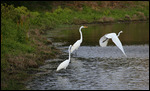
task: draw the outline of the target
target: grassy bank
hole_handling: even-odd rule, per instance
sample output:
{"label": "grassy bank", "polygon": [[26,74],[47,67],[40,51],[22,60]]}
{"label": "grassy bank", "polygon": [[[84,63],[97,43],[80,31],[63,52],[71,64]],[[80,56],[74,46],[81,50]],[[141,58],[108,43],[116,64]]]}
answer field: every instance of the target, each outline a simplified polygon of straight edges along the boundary
{"label": "grassy bank", "polygon": [[45,33],[41,30],[40,26],[31,24],[32,18],[33,20],[32,16],[30,17],[27,15],[31,12],[25,7],[18,7],[16,8],[11,5],[1,5],[1,52],[1,88],[4,90],[12,90],[25,89],[24,84],[24,82],[32,76],[32,71],[44,63],[44,60],[54,58],[56,57],[56,53],[60,53],[59,52],[56,48],[52,47],[48,47],[47,44],[51,44],[51,41],[48,41],[43,35],[42,37],[42,33]]}
{"label": "grassy bank", "polygon": [[42,4],[38,1],[32,3],[36,6],[30,6],[29,2],[22,2],[17,5],[13,6],[16,2],[15,1],[7,3],[11,5],[1,4],[1,88],[4,89],[10,90],[25,89],[24,85],[24,81],[30,78],[32,70],[43,64],[45,59],[55,58],[59,52],[56,48],[52,47],[48,47],[47,44],[51,44],[52,42],[47,40],[42,34],[45,32],[43,31],[54,28],[59,27],[64,24],[70,25],[74,24],[95,23],[115,22],[122,21],[144,21],[149,20],[149,2],[121,2],[103,2],[99,1],[87,2],[82,1],[80,2],[71,1],[67,2],[55,2],[57,1],[49,2],[43,2]]}
{"label": "grassy bank", "polygon": [[[80,8],[76,8],[70,7],[74,5],[74,3],[71,3],[73,4],[69,6],[68,4],[64,5],[58,4],[60,6],[54,6],[55,8],[50,11],[46,11],[41,13],[37,12],[33,12],[37,17],[36,21],[33,21],[33,23],[38,24],[44,27],[45,28],[53,28],[59,25],[64,24],[76,24],[93,23],[101,23],[110,22],[127,21],[142,21],[149,20],[149,5],[146,1],[145,3],[138,2],[137,5],[131,6],[132,4],[129,3],[129,7],[127,7],[127,4],[125,8],[115,7],[117,8],[101,7],[93,8],[85,4]],[[79,5],[80,7],[80,4]]]}
{"label": "grassy bank", "polygon": [[[142,21],[149,20],[149,1],[69,1],[65,2],[61,1],[60,2],[56,1],[50,1],[52,2],[44,1],[40,2],[36,1],[29,2],[21,1],[18,3],[17,4],[14,0],[13,3],[16,7],[22,5],[28,7],[28,9],[32,11],[28,15],[32,17],[33,18],[30,22],[34,25],[38,25],[42,27],[41,28],[45,29],[46,28],[53,28],[59,25],[64,24],[74,24],[93,23],[100,23],[109,22],[128,21]],[[31,2],[32,4],[32,5],[30,4]]]}

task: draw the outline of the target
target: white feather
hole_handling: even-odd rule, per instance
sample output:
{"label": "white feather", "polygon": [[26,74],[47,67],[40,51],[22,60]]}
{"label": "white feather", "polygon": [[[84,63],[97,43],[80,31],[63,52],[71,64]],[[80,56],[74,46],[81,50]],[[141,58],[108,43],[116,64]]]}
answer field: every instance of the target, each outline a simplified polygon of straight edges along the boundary
{"label": "white feather", "polygon": [[114,36],[112,39],[112,40],[118,48],[122,51],[125,56],[126,56],[126,55],[123,48],[122,44],[119,39],[118,36]]}
{"label": "white feather", "polygon": [[70,60],[66,60],[64,61],[58,66],[56,71],[58,71],[62,69],[66,69],[66,68],[69,64]]}
{"label": "white feather", "polygon": [[80,39],[76,41],[73,45],[71,49],[71,53],[79,48],[81,44],[83,39],[81,29],[83,28],[87,28],[87,26],[81,26],[79,29],[80,35]]}
{"label": "white feather", "polygon": [[99,43],[101,47],[106,47],[108,43],[109,39],[104,36],[100,38]]}
{"label": "white feather", "polygon": [[82,42],[83,41],[79,40],[77,41],[73,44],[73,45],[71,49],[71,53],[75,50],[77,50]]}
{"label": "white feather", "polygon": [[71,44],[68,49],[69,53],[69,59],[68,59],[64,61],[60,64],[58,65],[60,66],[58,66],[56,71],[58,71],[62,69],[66,69],[69,64],[70,60],[70,54],[71,54],[70,50],[72,46]]}
{"label": "white feather", "polygon": [[120,34],[121,33],[123,32],[121,30],[118,34],[117,36],[116,33],[112,33],[106,34],[100,38],[99,43],[101,47],[106,47],[108,43],[109,39],[113,39],[112,40],[115,44],[123,53],[126,57],[127,57],[127,56],[124,51],[122,44],[118,37]]}

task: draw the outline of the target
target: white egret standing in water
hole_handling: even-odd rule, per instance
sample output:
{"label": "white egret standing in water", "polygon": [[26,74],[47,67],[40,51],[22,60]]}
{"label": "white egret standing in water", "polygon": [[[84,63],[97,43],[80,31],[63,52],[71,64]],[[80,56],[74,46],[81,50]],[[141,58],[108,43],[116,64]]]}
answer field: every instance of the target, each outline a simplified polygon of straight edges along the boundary
{"label": "white egret standing in water", "polygon": [[70,60],[70,54],[71,54],[70,50],[72,46],[71,44],[68,49],[69,55],[69,59],[68,59],[64,61],[58,66],[56,71],[58,71],[62,69],[66,69],[69,64]]}
{"label": "white egret standing in water", "polygon": [[81,29],[83,28],[87,28],[87,26],[81,26],[79,29],[80,35],[80,39],[76,41],[73,45],[71,49],[71,53],[75,50],[77,50],[82,42],[83,39]]}
{"label": "white egret standing in water", "polygon": [[112,40],[115,44],[123,53],[126,57],[127,57],[127,56],[124,51],[122,44],[119,39],[118,36],[119,38],[120,33],[124,32],[122,31],[120,31],[117,36],[116,33],[110,33],[106,34],[102,37],[100,38],[99,43],[101,47],[106,47],[108,43],[109,39],[113,39]]}

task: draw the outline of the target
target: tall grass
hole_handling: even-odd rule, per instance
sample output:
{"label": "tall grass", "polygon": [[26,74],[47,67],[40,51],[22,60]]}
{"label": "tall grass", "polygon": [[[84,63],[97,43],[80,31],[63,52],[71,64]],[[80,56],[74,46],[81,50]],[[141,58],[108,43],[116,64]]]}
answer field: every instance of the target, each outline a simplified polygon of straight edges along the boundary
{"label": "tall grass", "polygon": [[[28,12],[26,8],[25,7],[21,7],[15,8],[11,5],[2,5],[1,3],[1,74],[1,79],[2,89],[15,89],[22,88],[23,85],[22,84],[18,84],[18,80],[15,79],[20,76],[16,76],[17,73],[14,75],[10,75],[10,73],[14,74],[13,72],[14,66],[16,66],[18,66],[13,64],[8,61],[10,54],[12,58],[12,56],[16,56],[22,53],[29,53],[34,52],[35,48],[29,44],[32,42],[28,40],[27,33],[28,33],[29,25],[26,21],[23,21],[23,18],[21,19],[22,16],[27,14]],[[20,62],[22,61],[23,63],[23,60],[19,60]],[[18,67],[14,67],[16,68]],[[12,77],[14,76],[14,78]]]}
{"label": "tall grass", "polygon": [[5,55],[7,53],[12,53],[13,49],[15,51],[20,50],[20,52],[25,51],[25,52],[29,52],[34,50],[35,49],[30,47],[32,46],[28,45],[29,43],[29,41],[27,40],[27,36],[29,24],[28,24],[22,20],[17,17],[21,17],[22,12],[18,12],[16,7],[15,9],[11,4],[10,6],[4,5],[6,6],[1,5],[2,9],[1,7],[2,12],[1,21],[1,36],[2,38],[1,43],[2,51],[1,49],[2,55]]}

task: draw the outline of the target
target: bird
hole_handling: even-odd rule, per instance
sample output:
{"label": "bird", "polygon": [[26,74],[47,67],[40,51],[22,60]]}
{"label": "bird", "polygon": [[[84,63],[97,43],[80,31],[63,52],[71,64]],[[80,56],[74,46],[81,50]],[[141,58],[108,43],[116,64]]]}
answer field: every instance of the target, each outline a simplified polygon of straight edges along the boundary
{"label": "bird", "polygon": [[81,29],[84,28],[89,28],[86,26],[81,26],[79,29],[80,35],[80,39],[75,42],[71,48],[71,53],[79,48],[83,40]]}
{"label": "bird", "polygon": [[60,66],[58,66],[56,71],[58,71],[62,69],[66,69],[69,64],[70,60],[70,54],[71,54],[70,50],[72,46],[71,44],[68,49],[69,54],[69,58],[61,63],[58,65]]}
{"label": "bird", "polygon": [[112,40],[115,44],[123,53],[126,57],[127,57],[127,56],[124,51],[122,44],[118,37],[119,37],[120,33],[123,33],[123,31],[120,31],[117,36],[116,33],[110,33],[106,34],[100,38],[99,43],[101,47],[106,47],[108,43],[109,39],[113,39]]}

